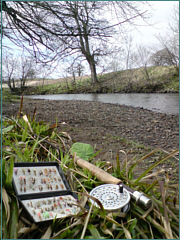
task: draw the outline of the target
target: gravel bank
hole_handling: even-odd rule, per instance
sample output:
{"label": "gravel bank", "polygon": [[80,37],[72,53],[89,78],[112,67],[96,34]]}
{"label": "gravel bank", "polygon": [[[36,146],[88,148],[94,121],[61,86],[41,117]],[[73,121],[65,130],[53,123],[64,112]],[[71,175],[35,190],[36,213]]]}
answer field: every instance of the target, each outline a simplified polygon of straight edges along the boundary
{"label": "gravel bank", "polygon": [[[96,151],[102,149],[99,159],[116,164],[116,157],[119,150],[122,150],[127,153],[128,160],[134,159],[137,154],[137,159],[146,155],[149,151],[159,147],[166,151],[170,152],[179,148],[179,115],[169,115],[160,113],[156,113],[148,110],[121,105],[84,101],[62,101],[38,100],[24,99],[23,108],[23,113],[27,114],[32,116],[36,105],[36,120],[55,123],[57,118],[58,123],[66,122],[66,124],[61,126],[60,131],[66,131],[74,141],[92,144]],[[157,167],[169,172],[172,182],[178,182],[178,171],[179,167],[178,154],[176,158],[172,158]],[[16,115],[19,110],[19,103],[3,103],[2,115],[9,116]],[[146,168],[157,160],[156,155],[142,161],[140,167],[139,164],[136,173],[138,175],[144,171],[144,168]],[[124,161],[125,155],[121,151],[119,155],[120,162]]]}
{"label": "gravel bank", "polygon": [[[79,129],[78,135],[72,136],[78,141],[91,142],[99,144],[103,144],[103,139],[108,138],[108,135],[135,141],[148,147],[161,147],[166,150],[170,151],[179,147],[179,115],[169,115],[161,113],[156,113],[148,110],[121,105],[84,101],[71,101],[33,100],[25,99],[23,106],[23,112],[32,116],[36,103],[37,105],[36,120],[42,120],[48,122],[55,122],[56,117],[58,122],[64,122],[68,123],[69,129],[73,134],[73,129]],[[3,115],[11,116],[17,114],[19,107],[19,103],[11,103],[7,104],[3,103]]]}

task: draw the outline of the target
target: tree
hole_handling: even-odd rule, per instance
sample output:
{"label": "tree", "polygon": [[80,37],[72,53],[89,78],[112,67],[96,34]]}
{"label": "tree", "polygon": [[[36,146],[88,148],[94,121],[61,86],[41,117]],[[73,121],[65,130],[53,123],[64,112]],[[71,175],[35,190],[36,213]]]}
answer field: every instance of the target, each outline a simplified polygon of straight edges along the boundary
{"label": "tree", "polygon": [[173,6],[172,10],[172,14],[171,16],[172,20],[173,21],[169,22],[169,26],[173,34],[173,35],[177,37],[177,41],[179,38],[179,2],[176,2]]}
{"label": "tree", "polygon": [[179,73],[179,3],[176,3],[173,8],[172,11],[171,22],[169,23],[169,27],[168,31],[164,36],[159,34],[160,35],[156,37],[159,41],[161,45],[161,46],[168,57],[169,65],[173,65],[177,72],[178,75]]}
{"label": "tree", "polygon": [[25,53],[23,53],[20,55],[16,55],[6,51],[6,52],[3,53],[3,60],[2,65],[3,77],[7,83],[8,87],[13,91],[15,91],[17,87],[22,89],[24,88],[27,81],[28,80],[32,80],[36,75],[36,67],[34,59],[33,59],[30,57],[23,54]]}
{"label": "tree", "polygon": [[143,68],[142,69],[142,72],[147,82],[150,83],[151,79],[149,74],[148,71],[149,61],[151,54],[150,50],[146,47],[142,46],[137,47],[138,50],[137,51],[137,56],[136,58],[138,62],[139,67]]}
{"label": "tree", "polygon": [[121,70],[122,66],[120,59],[119,61],[120,57],[119,59],[119,54],[115,55],[117,54],[114,54],[111,56],[112,58],[109,64],[109,69],[113,71],[115,73]]}
{"label": "tree", "polygon": [[15,89],[15,74],[17,65],[17,61],[16,60],[11,53],[4,52],[6,53],[3,54],[2,69],[2,76],[3,80],[7,83],[8,87],[12,90],[13,89]]}
{"label": "tree", "polygon": [[68,79],[69,73],[72,77],[72,83],[75,87],[76,89],[76,75],[77,77],[78,75],[80,82],[82,78],[81,78],[83,74],[85,68],[82,64],[81,62],[73,61],[69,63],[69,65],[65,70],[65,71],[67,75],[65,76],[64,77],[66,82],[67,88],[68,90],[69,88],[68,82],[69,78]]}
{"label": "tree", "polygon": [[78,77],[81,77],[83,75],[84,69],[84,65],[83,67],[82,63],[78,63],[76,64],[75,65],[75,73],[77,73]]}
{"label": "tree", "polygon": [[164,48],[160,50],[155,53],[150,57],[150,61],[153,65],[154,66],[171,66],[173,62],[173,59],[175,59],[175,57],[173,53],[168,49],[166,48]]}
{"label": "tree", "polygon": [[173,65],[177,72],[178,75],[179,73],[179,43],[177,43],[177,38],[171,35],[167,35],[164,37],[159,35],[158,39],[162,46],[164,51],[165,52],[168,59],[168,65]]}
{"label": "tree", "polygon": [[[7,37],[17,45],[25,48],[31,52],[33,52],[36,58],[46,61],[61,59],[74,54],[84,57],[90,66],[92,84],[98,82],[96,70],[96,66],[101,57],[109,53],[108,40],[112,38],[114,34],[118,32],[125,22],[133,23],[136,18],[139,17],[144,18],[144,12],[142,12],[140,6],[144,3],[142,2],[137,3],[125,1],[107,2],[85,1],[44,1],[36,2],[30,1],[18,2],[20,1],[10,2],[4,2],[2,7],[4,14],[3,18],[4,20],[3,27],[5,36]],[[108,22],[107,13],[114,17],[117,16],[115,24],[112,24],[111,19]],[[28,43],[31,48],[27,48],[27,43]],[[43,44],[44,48],[40,48]]]}
{"label": "tree", "polygon": [[126,37],[125,40],[124,57],[125,55],[125,69],[128,70],[126,69],[131,69],[133,65],[133,51],[134,53],[133,49],[134,51],[133,47],[134,49],[133,43],[134,41],[132,36],[130,35]]}
{"label": "tree", "polygon": [[36,70],[35,67],[36,69],[35,63],[33,58],[22,55],[20,58],[18,69],[18,74],[17,74],[20,81],[20,88],[24,88],[25,86],[25,82],[26,84],[27,80],[33,80],[31,79],[35,78],[36,74]]}

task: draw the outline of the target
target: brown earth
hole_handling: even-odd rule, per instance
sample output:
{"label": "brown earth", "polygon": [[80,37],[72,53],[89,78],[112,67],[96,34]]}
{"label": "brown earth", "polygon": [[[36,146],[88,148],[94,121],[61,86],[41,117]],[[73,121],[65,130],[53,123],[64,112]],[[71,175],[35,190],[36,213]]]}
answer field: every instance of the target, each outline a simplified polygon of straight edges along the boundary
{"label": "brown earth", "polygon": [[[116,156],[119,150],[122,150],[128,153],[128,159],[130,159],[136,155],[139,157],[144,155],[156,148],[159,147],[166,151],[170,152],[179,148],[179,115],[171,115],[160,113],[156,113],[148,110],[121,105],[84,101],[67,101],[37,100],[33,100],[25,99],[23,105],[23,112],[32,116],[37,103],[36,118],[37,121],[44,120],[42,121],[54,123],[56,121],[61,123],[63,122],[67,123],[61,128],[71,136],[74,141],[92,144],[96,151],[102,149],[101,160],[114,162],[116,160]],[[178,156],[172,159],[160,167],[167,169],[171,174],[175,174],[177,179],[179,166]],[[2,111],[3,115],[8,116],[16,115],[19,109],[19,103],[3,103],[3,107]],[[146,159],[143,164],[142,168],[157,160],[157,156]],[[120,152],[120,160],[124,159],[124,154]]]}

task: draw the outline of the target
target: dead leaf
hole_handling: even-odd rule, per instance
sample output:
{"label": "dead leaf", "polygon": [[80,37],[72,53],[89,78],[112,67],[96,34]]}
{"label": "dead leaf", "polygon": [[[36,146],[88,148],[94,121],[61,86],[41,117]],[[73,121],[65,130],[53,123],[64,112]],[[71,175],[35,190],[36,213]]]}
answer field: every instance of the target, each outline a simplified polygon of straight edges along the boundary
{"label": "dead leaf", "polygon": [[4,205],[6,214],[7,221],[6,219],[6,224],[8,224],[10,217],[10,211],[9,198],[7,193],[5,189],[3,187],[2,190],[2,201]]}
{"label": "dead leaf", "polygon": [[49,239],[52,233],[51,224],[50,224],[43,236],[42,235],[41,239]]}

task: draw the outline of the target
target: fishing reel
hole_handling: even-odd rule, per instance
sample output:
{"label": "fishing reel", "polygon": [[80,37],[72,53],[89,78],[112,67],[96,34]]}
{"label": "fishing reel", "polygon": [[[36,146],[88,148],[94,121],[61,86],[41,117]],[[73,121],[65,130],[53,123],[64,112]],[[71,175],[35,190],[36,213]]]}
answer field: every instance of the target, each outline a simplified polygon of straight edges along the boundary
{"label": "fishing reel", "polygon": [[[105,184],[97,187],[92,190],[91,189],[90,195],[95,198],[99,200],[103,206],[105,210],[109,212],[113,212],[120,211],[125,213],[129,211],[130,207],[130,201],[131,197],[129,191],[128,191],[124,188],[122,184],[118,185],[112,184]],[[90,199],[90,200],[96,207],[100,207],[99,206],[94,200]]]}

